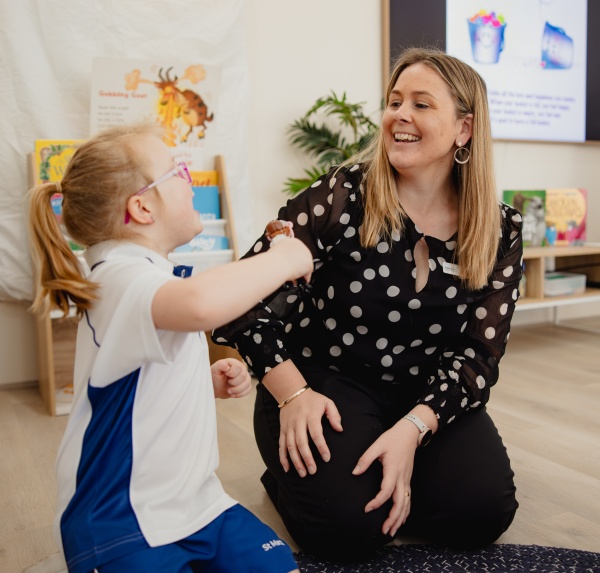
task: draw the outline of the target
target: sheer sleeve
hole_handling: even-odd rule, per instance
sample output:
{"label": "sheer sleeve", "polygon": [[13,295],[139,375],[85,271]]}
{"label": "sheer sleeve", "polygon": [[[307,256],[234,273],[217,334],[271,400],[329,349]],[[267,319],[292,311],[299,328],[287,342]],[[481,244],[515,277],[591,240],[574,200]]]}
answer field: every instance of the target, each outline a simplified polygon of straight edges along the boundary
{"label": "sheer sleeve", "polygon": [[521,214],[509,207],[502,204],[502,230],[497,261],[487,285],[469,306],[470,312],[463,325],[463,333],[454,346],[447,347],[440,358],[437,375],[430,378],[428,391],[418,401],[431,407],[439,419],[440,429],[471,408],[482,408],[488,400],[491,387],[497,382],[499,374],[498,364],[505,351],[509,335],[511,321],[519,294],[519,283],[522,276],[522,258],[523,250],[521,230],[522,225]]}
{"label": "sheer sleeve", "polygon": [[[303,241],[311,251],[315,266],[313,276],[317,273],[328,251],[347,229],[349,204],[359,200],[362,172],[358,164],[346,169],[333,168],[300,194],[287,202],[286,206],[280,209],[277,218],[293,222],[294,236]],[[273,367],[291,357],[286,344],[286,327],[303,305],[305,299],[310,293],[310,285],[286,283],[274,293],[238,319],[214,331],[212,337],[215,343],[235,347],[251,368],[254,374],[260,379]],[[246,258],[265,251],[271,244],[263,234],[242,258]]]}

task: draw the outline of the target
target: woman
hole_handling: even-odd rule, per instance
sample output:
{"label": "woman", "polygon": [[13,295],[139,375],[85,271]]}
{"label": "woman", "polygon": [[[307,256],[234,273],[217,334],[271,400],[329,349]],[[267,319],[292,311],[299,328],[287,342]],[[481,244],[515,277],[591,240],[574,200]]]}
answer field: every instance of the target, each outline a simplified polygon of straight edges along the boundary
{"label": "woman", "polygon": [[[213,334],[217,342],[235,345],[260,380],[255,409],[255,438],[268,469],[262,481],[292,536],[303,550],[332,560],[363,558],[400,533],[415,534],[439,543],[473,547],[491,543],[508,528],[518,507],[509,459],[496,429],[485,409],[491,387],[498,379],[498,362],[504,353],[522,271],[521,218],[517,211],[498,203],[492,164],[492,145],[485,84],[479,75],[464,63],[437,50],[411,49],[402,54],[392,72],[379,134],[365,152],[329,172],[280,210],[279,219],[292,221],[295,234],[314,253],[315,269],[310,285],[286,290]],[[254,255],[269,247],[263,237],[246,256]]]}

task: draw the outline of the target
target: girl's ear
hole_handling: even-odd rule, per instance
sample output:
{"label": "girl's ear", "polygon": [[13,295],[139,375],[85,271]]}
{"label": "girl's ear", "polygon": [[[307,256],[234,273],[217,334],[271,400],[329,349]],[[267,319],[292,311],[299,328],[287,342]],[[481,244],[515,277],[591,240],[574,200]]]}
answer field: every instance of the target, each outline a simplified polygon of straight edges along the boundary
{"label": "girl's ear", "polygon": [[473,114],[468,114],[463,118],[462,118],[459,132],[457,140],[461,142],[463,146],[469,141],[472,135],[473,123]]}
{"label": "girl's ear", "polygon": [[142,195],[134,195],[127,200],[127,210],[131,220],[132,220],[139,224],[145,225],[153,223],[154,219],[151,212],[148,208]]}

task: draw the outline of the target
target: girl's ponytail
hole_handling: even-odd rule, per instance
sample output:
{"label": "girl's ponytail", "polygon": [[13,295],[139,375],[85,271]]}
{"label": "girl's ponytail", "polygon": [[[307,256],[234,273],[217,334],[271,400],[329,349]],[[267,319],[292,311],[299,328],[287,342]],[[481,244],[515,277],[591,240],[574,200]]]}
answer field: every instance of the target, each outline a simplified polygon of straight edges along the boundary
{"label": "girl's ponytail", "polygon": [[[81,316],[97,298],[98,286],[85,278],[78,258],[71,249],[66,234],[82,247],[87,248],[108,240],[130,240],[135,238],[135,231],[124,225],[127,199],[151,180],[144,171],[144,157],[139,155],[136,144],[140,138],[151,136],[162,137],[163,131],[158,125],[146,122],[138,124],[107,129],[84,143],[76,150],[68,164],[61,183],[47,183],[31,189],[29,200],[29,222],[32,252],[37,268],[37,292],[32,307],[33,311],[42,314],[55,307],[67,314],[71,303],[75,305],[77,315]],[[51,206],[51,196],[63,192],[62,225],[59,225]]]}
{"label": "girl's ponytail", "polygon": [[39,314],[44,314],[56,307],[67,316],[71,302],[76,306],[76,315],[81,316],[97,297],[97,285],[85,279],[79,260],[73,251],[58,222],[51,205],[51,198],[60,188],[60,184],[46,183],[33,188],[30,192],[29,205],[29,228],[32,251],[37,279],[37,288],[31,310]]}

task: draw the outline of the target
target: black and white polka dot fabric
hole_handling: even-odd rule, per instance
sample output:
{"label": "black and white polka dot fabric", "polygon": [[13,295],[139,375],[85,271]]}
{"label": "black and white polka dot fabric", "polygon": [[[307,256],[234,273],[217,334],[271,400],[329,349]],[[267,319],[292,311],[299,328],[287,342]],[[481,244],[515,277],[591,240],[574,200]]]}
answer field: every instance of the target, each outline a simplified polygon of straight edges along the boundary
{"label": "black and white polka dot fabric", "polygon": [[[505,350],[522,272],[521,216],[513,208],[500,203],[503,224],[497,262],[488,285],[479,291],[469,291],[462,287],[459,279],[448,271],[456,244],[456,235],[444,241],[425,235],[407,218],[403,236],[394,233],[391,243],[382,241],[373,248],[360,247],[359,227],[363,218],[361,166],[356,165],[337,172],[333,169],[280,210],[278,218],[293,221],[295,236],[307,244],[314,256],[315,269],[309,290],[282,289],[271,302],[266,301],[235,322],[214,332],[213,339],[218,343],[235,345],[259,379],[274,366],[288,359],[320,365],[339,371],[363,384],[391,384],[404,386],[418,402],[427,404],[435,411],[441,425],[452,422],[458,414],[487,403],[490,388],[498,379],[498,363]],[[424,288],[417,293],[415,285],[414,247],[423,236],[429,249],[429,278]],[[251,256],[269,248],[268,240],[262,236],[246,256]],[[281,308],[286,306],[289,314],[282,316]]]}

